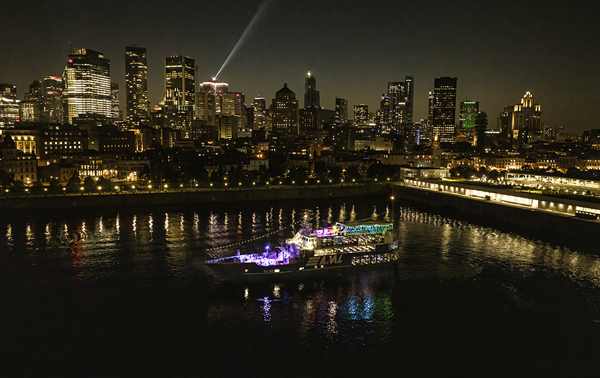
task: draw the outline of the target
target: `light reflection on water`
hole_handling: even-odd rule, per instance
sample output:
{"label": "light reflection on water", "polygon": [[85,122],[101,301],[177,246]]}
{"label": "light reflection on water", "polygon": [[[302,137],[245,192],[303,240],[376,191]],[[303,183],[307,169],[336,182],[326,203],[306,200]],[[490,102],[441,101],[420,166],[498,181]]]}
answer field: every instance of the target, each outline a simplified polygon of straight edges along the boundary
{"label": "light reflection on water", "polygon": [[[293,327],[304,339],[321,335],[330,340],[351,339],[357,342],[368,339],[389,340],[397,326],[398,310],[394,302],[394,292],[407,283],[452,280],[471,282],[478,280],[496,281],[495,272],[507,272],[515,281],[499,282],[500,286],[508,289],[515,301],[530,301],[519,282],[535,274],[542,274],[550,280],[557,275],[571,283],[596,291],[600,288],[600,257],[549,245],[454,219],[405,207],[395,208],[400,242],[397,277],[390,272],[362,273],[349,277],[342,283],[320,281],[262,287],[243,287],[207,303],[206,321],[212,325],[238,323],[274,327]],[[354,203],[329,203],[303,207],[282,207],[267,205],[235,211],[188,209],[182,211],[119,213],[77,218],[0,221],[0,242],[5,247],[0,253],[3,269],[22,269],[25,273],[30,265],[44,266],[52,279],[85,283],[102,283],[112,287],[136,286],[148,282],[159,282],[174,286],[200,282],[205,291],[222,285],[202,263],[207,259],[233,254],[237,248],[243,253],[280,243],[292,233],[291,224],[296,229],[305,224],[316,228],[324,220],[370,219],[380,211],[380,217],[391,215],[386,203],[358,202]],[[66,234],[78,226],[88,235],[81,246],[71,247],[66,242]],[[599,307],[595,298],[583,306]],[[261,238],[266,234],[281,227],[286,229]],[[225,245],[236,245],[228,249],[214,249]],[[34,284],[39,270],[30,276]],[[242,244],[247,239],[253,239],[252,243]]]}

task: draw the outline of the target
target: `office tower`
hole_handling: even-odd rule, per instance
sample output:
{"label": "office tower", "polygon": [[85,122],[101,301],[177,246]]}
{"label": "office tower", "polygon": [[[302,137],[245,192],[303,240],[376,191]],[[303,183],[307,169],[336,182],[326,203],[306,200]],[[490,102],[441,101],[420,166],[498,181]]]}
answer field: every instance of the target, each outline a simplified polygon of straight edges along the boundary
{"label": "office tower", "polygon": [[534,98],[530,92],[526,92],[520,104],[514,105],[511,115],[509,132],[508,136],[513,148],[521,149],[524,145],[544,138],[544,128],[541,119],[541,106],[534,103]]}
{"label": "office tower", "polygon": [[176,108],[180,106],[186,106],[193,107],[195,104],[195,63],[194,59],[184,56],[171,56],[166,58],[165,69],[165,105]]}
{"label": "office tower", "polygon": [[390,97],[384,94],[382,94],[380,100],[380,109],[379,122],[381,126],[386,126],[386,127],[391,125],[390,111],[391,107],[391,102]]}
{"label": "office tower", "polygon": [[120,107],[119,94],[119,87],[118,83],[111,83],[111,118],[113,122],[120,121],[122,120]]}
{"label": "office tower", "polygon": [[148,119],[149,115],[148,86],[147,88],[147,57],[146,48],[134,46],[126,46],[125,62],[126,84],[126,116],[129,123],[136,125]]}
{"label": "office tower", "polygon": [[403,119],[403,123],[408,124],[413,124],[413,114],[414,82],[414,78],[411,76],[405,76],[405,113]]}
{"label": "office tower", "polygon": [[316,77],[312,76],[309,71],[306,79],[305,83],[304,108],[307,109],[313,107],[320,109],[320,96],[319,92],[316,88]]}
{"label": "office tower", "polygon": [[229,92],[221,95],[221,99],[222,103],[221,108],[222,108],[221,113],[224,116],[232,116],[241,117],[243,113],[245,104],[245,95],[240,92]]}
{"label": "office tower", "polygon": [[61,77],[53,76],[46,76],[43,82],[43,99],[41,119],[42,122],[49,123],[63,124],[65,122],[63,100],[64,82]]}
{"label": "office tower", "polygon": [[399,128],[403,122],[403,119],[405,115],[405,109],[406,105],[405,98],[405,82],[388,82],[388,92],[387,94],[390,99],[390,120],[391,126],[395,128]]}
{"label": "office tower", "polygon": [[335,105],[335,123],[338,125],[348,124],[348,101],[342,98],[337,98],[336,96]]}
{"label": "office tower", "polygon": [[5,128],[14,126],[15,122],[19,122],[20,112],[20,102],[17,98],[17,89],[16,85],[8,84],[0,84],[0,128]]}
{"label": "office tower", "polygon": [[433,137],[438,136],[438,142],[454,142],[455,126],[456,98],[457,78],[445,77],[435,78],[432,105],[432,129]]}
{"label": "office tower", "polygon": [[66,66],[64,74],[65,82],[65,89],[64,93],[67,103],[67,115],[68,123],[72,123],[73,118],[83,115],[111,118],[111,97],[110,74],[110,61],[104,57],[102,53],[88,49],[82,48],[80,49],[74,49],[68,57],[68,62]]}
{"label": "office tower", "polygon": [[461,133],[468,133],[472,134],[475,126],[475,119],[479,111],[479,103],[476,101],[465,100],[460,103],[460,107],[459,126]]}
{"label": "office tower", "polygon": [[213,81],[208,82],[203,82],[200,87],[196,97],[195,118],[197,119],[206,121],[210,125],[217,126],[216,117],[221,115],[222,111],[222,95],[228,92],[228,83]]}
{"label": "office tower", "polygon": [[366,126],[369,122],[369,118],[368,105],[362,104],[358,105],[354,105],[354,124],[357,125]]}
{"label": "office tower", "polygon": [[295,97],[295,93],[288,88],[287,83],[285,83],[283,88],[276,92],[276,95],[272,102],[272,137],[279,139],[290,139],[298,135],[298,119],[299,115],[298,102]]}
{"label": "office tower", "polygon": [[474,136],[474,141],[473,145],[477,147],[477,151],[480,153],[485,153],[485,136],[488,124],[487,115],[485,112],[477,112],[474,121],[474,127],[475,131]]}
{"label": "office tower", "polygon": [[266,100],[261,97],[255,97],[253,104],[253,130],[264,130],[266,127]]}
{"label": "office tower", "polygon": [[38,122],[41,120],[42,104],[42,83],[38,80],[34,80],[32,84],[30,84],[29,88],[29,92],[25,94],[25,100],[20,102],[20,115],[19,122]]}

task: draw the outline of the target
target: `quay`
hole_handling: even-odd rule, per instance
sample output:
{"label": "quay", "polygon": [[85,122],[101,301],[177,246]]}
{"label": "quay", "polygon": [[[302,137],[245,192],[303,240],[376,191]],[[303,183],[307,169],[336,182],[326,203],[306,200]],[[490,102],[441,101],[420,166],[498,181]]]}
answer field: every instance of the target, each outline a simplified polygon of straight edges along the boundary
{"label": "quay", "polygon": [[[431,211],[441,211],[452,216],[461,216],[475,223],[498,228],[504,231],[512,232],[553,244],[565,246],[598,254],[598,234],[600,230],[600,221],[591,218],[600,214],[600,203],[586,202],[584,196],[574,199],[489,187],[483,187],[462,182],[430,179],[407,179],[392,187],[392,193],[396,198],[419,204]],[[579,216],[588,214],[590,220]]]}

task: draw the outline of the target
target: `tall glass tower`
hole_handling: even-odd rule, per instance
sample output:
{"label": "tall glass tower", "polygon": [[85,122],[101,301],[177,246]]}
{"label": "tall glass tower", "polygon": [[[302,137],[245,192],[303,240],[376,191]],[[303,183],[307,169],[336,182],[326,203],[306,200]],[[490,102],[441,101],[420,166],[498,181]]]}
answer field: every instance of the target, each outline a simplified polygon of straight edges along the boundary
{"label": "tall glass tower", "polygon": [[128,46],[126,49],[125,61],[126,83],[126,113],[127,121],[132,124],[138,124],[148,118],[149,110],[147,79],[147,57],[146,48],[134,46]]}
{"label": "tall glass tower", "polygon": [[432,127],[433,136],[437,135],[440,142],[454,142],[456,107],[456,100],[457,78],[447,77],[435,78],[432,105]]}
{"label": "tall glass tower", "polygon": [[68,62],[64,73],[65,89],[64,93],[67,101],[67,119],[70,124],[74,118],[83,115],[103,116],[110,120],[111,116],[111,92],[110,69],[110,61],[104,57],[102,53],[88,49],[83,48],[74,50],[68,57]]}
{"label": "tall glass tower", "polygon": [[176,108],[180,106],[188,106],[193,107],[195,104],[195,63],[194,59],[184,56],[171,56],[166,58],[165,71],[165,104]]}

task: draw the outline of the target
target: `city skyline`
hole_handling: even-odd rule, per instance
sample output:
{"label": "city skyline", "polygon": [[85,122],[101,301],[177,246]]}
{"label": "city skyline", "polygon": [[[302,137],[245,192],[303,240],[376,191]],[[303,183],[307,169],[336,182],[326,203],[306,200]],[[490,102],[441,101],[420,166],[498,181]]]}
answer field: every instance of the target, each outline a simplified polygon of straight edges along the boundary
{"label": "city skyline", "polygon": [[[529,90],[544,107],[544,122],[551,127],[562,125],[568,133],[597,128],[600,118],[593,109],[600,97],[594,87],[600,75],[595,68],[594,36],[589,3],[535,4],[508,2],[487,7],[471,1],[461,1],[450,4],[435,1],[427,4],[388,4],[382,1],[371,2],[367,5],[333,1],[323,3],[311,1],[300,4],[272,1],[219,76],[219,80],[229,83],[231,90],[245,93],[247,99],[261,96],[270,101],[285,82],[292,91],[300,95],[308,70],[318,78],[322,106],[334,110],[336,97],[347,99],[350,107],[363,103],[376,110],[389,82],[400,81],[406,76],[415,77],[414,120],[427,119],[427,94],[432,91],[435,77],[458,77],[457,103],[467,99],[479,101],[481,110],[489,114],[491,127],[506,105],[516,104]],[[10,58],[0,61],[0,81],[17,85],[19,98],[23,98],[33,80],[62,75],[71,47],[101,51],[111,62],[111,81],[125,89],[125,47],[133,44],[147,48],[149,101],[153,107],[164,95],[164,61],[167,56],[184,55],[194,59],[198,68],[197,82],[209,81],[222,65],[262,2],[249,0],[243,8],[230,1],[217,3],[180,1],[191,14],[214,14],[222,17],[199,17],[183,21],[164,11],[155,2],[141,8],[135,2],[124,4],[108,0],[93,14],[73,0],[55,4],[33,1],[26,4],[10,4],[6,6],[8,36],[0,42]],[[70,23],[59,23],[45,30],[22,25],[39,25],[49,14],[62,15]],[[396,23],[402,23],[405,38],[381,38]],[[506,21],[516,9],[531,16],[522,20]],[[125,109],[124,96],[121,96],[121,110]],[[139,17],[126,17],[136,11]]]}

